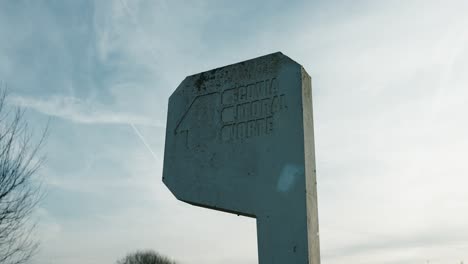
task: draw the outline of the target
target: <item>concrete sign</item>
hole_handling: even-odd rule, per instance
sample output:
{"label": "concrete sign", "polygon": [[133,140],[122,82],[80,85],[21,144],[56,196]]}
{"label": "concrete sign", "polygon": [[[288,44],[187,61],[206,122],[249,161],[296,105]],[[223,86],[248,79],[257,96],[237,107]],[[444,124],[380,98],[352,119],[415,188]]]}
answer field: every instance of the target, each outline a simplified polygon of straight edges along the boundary
{"label": "concrete sign", "polygon": [[310,77],[300,65],[281,53],[275,53],[269,55],[189,76],[180,84],[169,100],[163,176],[163,181],[178,199],[194,205],[256,218],[260,264],[320,264],[313,124],[311,86]]}

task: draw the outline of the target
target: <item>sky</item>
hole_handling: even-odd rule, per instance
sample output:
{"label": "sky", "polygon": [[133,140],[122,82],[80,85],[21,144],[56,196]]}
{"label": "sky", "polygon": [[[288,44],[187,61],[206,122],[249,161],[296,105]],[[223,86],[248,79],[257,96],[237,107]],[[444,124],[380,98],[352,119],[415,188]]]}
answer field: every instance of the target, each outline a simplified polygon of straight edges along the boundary
{"label": "sky", "polygon": [[8,107],[21,107],[26,110],[25,118],[37,134],[49,123],[49,135],[43,151],[47,158],[38,174],[48,193],[37,209],[37,236],[41,241],[40,251],[31,261],[36,264],[113,263],[127,253],[140,249],[153,249],[184,264],[258,263],[255,219],[195,207],[178,201],[162,183],[162,167],[168,98],[185,76],[279,51],[302,64],[312,77],[321,252],[321,263],[381,263],[396,264],[468,262],[468,88],[468,1],[396,1],[278,1],[163,1],[116,0],[90,1],[6,1],[0,1],[0,81],[8,87]]}

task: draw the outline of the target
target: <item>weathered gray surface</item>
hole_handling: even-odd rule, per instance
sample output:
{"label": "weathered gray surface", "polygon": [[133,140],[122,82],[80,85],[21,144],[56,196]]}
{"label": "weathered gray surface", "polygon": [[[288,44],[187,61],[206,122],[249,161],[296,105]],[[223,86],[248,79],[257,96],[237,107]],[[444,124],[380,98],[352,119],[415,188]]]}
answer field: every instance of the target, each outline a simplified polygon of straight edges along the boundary
{"label": "weathered gray surface", "polygon": [[163,178],[164,182],[178,199],[195,205],[257,218],[259,264],[306,264],[320,264],[314,144],[311,89],[310,77],[300,65],[280,53],[269,55],[190,76],[183,81],[169,99]]}

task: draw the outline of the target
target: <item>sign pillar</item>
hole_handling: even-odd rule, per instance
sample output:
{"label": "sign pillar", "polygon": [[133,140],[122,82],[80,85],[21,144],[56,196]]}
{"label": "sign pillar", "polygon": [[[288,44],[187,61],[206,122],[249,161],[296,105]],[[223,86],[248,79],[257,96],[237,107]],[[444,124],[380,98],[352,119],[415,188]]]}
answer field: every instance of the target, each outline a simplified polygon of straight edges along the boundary
{"label": "sign pillar", "polygon": [[170,97],[167,124],[163,176],[163,181],[177,199],[198,206],[251,217],[257,218],[258,252],[260,264],[320,264],[314,140],[311,85],[310,77],[302,66],[281,53],[275,53],[261,57],[186,77]]}

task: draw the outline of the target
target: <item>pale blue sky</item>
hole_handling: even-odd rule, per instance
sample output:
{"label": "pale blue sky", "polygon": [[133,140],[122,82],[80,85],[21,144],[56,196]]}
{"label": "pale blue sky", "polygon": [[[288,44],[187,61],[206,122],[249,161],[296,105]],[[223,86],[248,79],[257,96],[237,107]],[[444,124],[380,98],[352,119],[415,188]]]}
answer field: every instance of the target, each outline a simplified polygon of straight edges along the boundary
{"label": "pale blue sky", "polygon": [[50,118],[50,135],[45,150],[48,159],[40,172],[49,193],[37,212],[39,220],[38,235],[42,241],[41,250],[32,262],[39,264],[111,263],[132,250],[147,248],[154,249],[187,264],[257,263],[255,220],[194,207],[177,201],[161,182],[167,99],[183,78],[188,75],[274,52],[281,51],[302,64],[312,76],[315,125],[322,263],[350,263],[458,263],[462,260],[468,261],[468,166],[466,161],[468,145],[468,15],[468,1],[195,1],[30,1],[20,0],[0,2],[0,80],[8,84],[10,105],[26,107],[28,120],[39,131]]}

